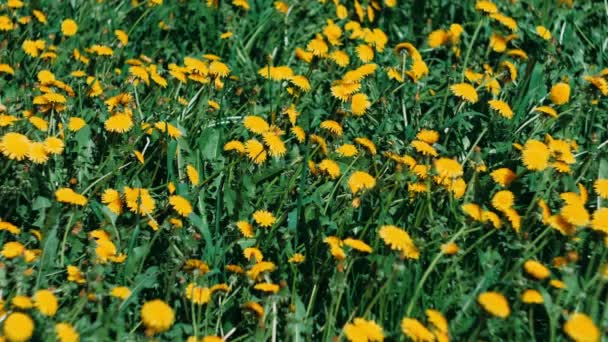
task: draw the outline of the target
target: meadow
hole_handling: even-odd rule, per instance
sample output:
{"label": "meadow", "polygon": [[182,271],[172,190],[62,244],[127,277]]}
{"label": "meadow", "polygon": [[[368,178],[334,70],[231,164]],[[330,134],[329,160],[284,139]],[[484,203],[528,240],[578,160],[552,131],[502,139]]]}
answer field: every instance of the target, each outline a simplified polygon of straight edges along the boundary
{"label": "meadow", "polygon": [[0,341],[426,341],[602,341],[608,333],[608,2],[576,0],[224,0],[0,0]]}

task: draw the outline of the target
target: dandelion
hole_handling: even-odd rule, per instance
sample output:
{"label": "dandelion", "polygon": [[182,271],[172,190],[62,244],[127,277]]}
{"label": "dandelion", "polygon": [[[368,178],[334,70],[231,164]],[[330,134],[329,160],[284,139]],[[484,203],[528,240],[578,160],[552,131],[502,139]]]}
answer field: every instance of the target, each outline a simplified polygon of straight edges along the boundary
{"label": "dandelion", "polygon": [[76,34],[78,30],[78,26],[76,22],[72,19],[65,19],[61,24],[61,30],[64,36],[68,37],[72,36]]}
{"label": "dandelion", "polygon": [[186,217],[191,214],[193,210],[192,206],[188,200],[181,196],[177,195],[173,195],[169,197],[169,203],[177,213],[184,217]]}
{"label": "dandelion", "polygon": [[55,325],[55,331],[57,338],[60,342],[78,342],[80,337],[76,330],[71,324],[62,322]]}
{"label": "dandelion", "polygon": [[168,330],[173,325],[174,319],[174,313],[171,307],[163,301],[158,299],[145,302],[141,309],[141,318],[144,325],[147,328],[153,333],[160,333]]}
{"label": "dandelion", "polygon": [[33,333],[34,327],[34,323],[32,319],[28,315],[19,312],[15,312],[8,315],[4,321],[3,326],[3,331],[4,335],[9,341],[14,342],[21,342],[28,341],[31,337]]}
{"label": "dandelion", "polygon": [[327,174],[332,179],[337,179],[340,175],[340,167],[335,161],[328,159],[324,159],[317,165],[319,170]]}
{"label": "dandelion", "polygon": [[575,313],[570,316],[566,322],[563,327],[564,332],[573,340],[576,342],[591,342],[600,341],[600,331],[593,321],[590,317],[583,313]]}
{"label": "dandelion", "polygon": [[492,197],[492,205],[497,209],[504,212],[506,211],[513,206],[514,202],[514,198],[515,198],[512,192],[507,190],[503,190],[498,192]]}
{"label": "dandelion", "polygon": [[344,334],[349,341],[356,342],[368,342],[384,341],[384,335],[382,327],[373,321],[358,317],[353,319],[353,323],[348,323],[343,327]]}
{"label": "dandelion", "polygon": [[597,194],[602,198],[604,199],[608,199],[608,179],[607,179],[599,178],[601,179],[597,179],[594,183],[594,189]]}
{"label": "dandelion", "polygon": [[244,237],[250,238],[254,237],[254,234],[253,227],[249,222],[245,221],[237,221],[236,226],[241,233]]}
{"label": "dandelion", "polygon": [[448,324],[447,320],[444,315],[440,312],[436,310],[430,309],[426,309],[425,313],[429,322],[435,329],[442,333],[447,334],[448,332]]}
{"label": "dandelion", "polygon": [[84,284],[86,281],[85,276],[80,270],[78,267],[72,265],[68,265],[66,269],[68,276],[68,281],[74,282],[80,284]]}
{"label": "dandelion", "polygon": [[288,260],[289,263],[297,264],[302,263],[305,261],[305,257],[303,254],[299,253],[295,253],[295,254],[291,256]]}
{"label": "dandelion", "polygon": [[509,304],[507,300],[501,293],[497,292],[489,291],[491,292],[485,292],[479,295],[477,299],[479,304],[489,313],[494,316],[505,319],[510,315],[510,311]]}
{"label": "dandelion", "polygon": [[419,140],[431,145],[435,143],[439,140],[439,134],[437,131],[425,129],[422,129],[416,134],[416,138]]}
{"label": "dandelion", "polygon": [[478,96],[477,92],[473,86],[467,83],[458,83],[460,84],[455,84],[450,87],[451,92],[455,95],[470,103],[475,104],[478,100]]}
{"label": "dandelion", "polygon": [[355,194],[363,190],[367,190],[371,189],[376,185],[376,181],[374,177],[367,173],[363,171],[357,171],[352,174],[348,180],[348,185],[352,193]]}
{"label": "dandelion", "polygon": [[374,155],[378,152],[375,145],[370,139],[362,137],[358,137],[354,139],[356,143],[364,147],[370,154]]}
{"label": "dandelion", "polygon": [[69,188],[61,188],[55,191],[55,199],[59,202],[77,205],[80,206],[84,206],[88,203],[86,197],[75,192]]}
{"label": "dandelion", "polygon": [[570,96],[570,86],[566,83],[560,82],[552,86],[550,93],[550,98],[553,103],[557,105],[561,105],[565,104],[569,102]]}
{"label": "dandelion", "polygon": [[539,262],[534,260],[529,260],[524,263],[524,269],[529,275],[538,280],[542,280],[547,278],[550,277],[550,273],[549,269]]}
{"label": "dandelion", "polygon": [[267,158],[267,154],[262,143],[255,139],[249,139],[245,144],[245,151],[247,154],[248,158],[256,164],[262,164]]}
{"label": "dandelion", "polygon": [[405,335],[414,341],[423,342],[431,342],[435,341],[435,337],[432,332],[425,327],[422,323],[415,319],[406,317],[402,319],[401,324],[401,329],[404,335]]}
{"label": "dandelion", "polygon": [[444,244],[441,245],[441,250],[444,254],[449,255],[453,255],[459,252],[460,248],[459,247],[456,243],[452,242]]}
{"label": "dandelion", "polygon": [[58,301],[55,295],[51,291],[44,289],[36,291],[33,297],[36,307],[41,314],[48,317],[52,317],[56,314],[58,307]]}
{"label": "dandelion", "polygon": [[20,242],[14,241],[10,242],[5,242],[0,253],[2,256],[8,259],[12,259],[20,256],[23,255],[26,250],[24,246]]}
{"label": "dandelion", "polygon": [[380,227],[379,235],[386,245],[387,245],[393,250],[400,251],[403,257],[413,259],[419,259],[419,251],[418,249],[409,235],[406,231],[398,227],[391,225],[387,225]]}
{"label": "dandelion", "polygon": [[284,143],[277,134],[271,132],[263,133],[263,138],[264,142],[268,148],[270,155],[274,157],[281,157],[285,155],[287,151]]}
{"label": "dandelion", "polygon": [[374,250],[371,247],[364,242],[360,240],[349,238],[346,239],[342,241],[343,244],[363,253],[370,253]]}
{"label": "dandelion", "polygon": [[513,112],[509,105],[505,102],[500,100],[492,100],[488,101],[490,108],[491,108],[496,111],[502,116],[508,119],[512,119],[513,115]]}
{"label": "dandelion", "polygon": [[259,283],[254,286],[254,289],[264,292],[276,294],[279,290],[281,288],[277,285],[272,283]]}
{"label": "dandelion", "polygon": [[340,145],[336,150],[336,154],[337,153],[343,157],[352,157],[356,155],[357,155],[358,151],[355,145],[349,144],[342,144],[344,145]]}
{"label": "dandelion", "polygon": [[542,39],[547,40],[551,40],[552,36],[550,31],[545,27],[541,25],[536,27],[536,32]]}
{"label": "dandelion", "polygon": [[597,231],[603,232],[604,234],[608,234],[608,208],[598,208],[593,214],[593,218],[591,222],[591,228]]}
{"label": "dandelion", "polygon": [[205,287],[195,286],[197,285],[191,282],[186,288],[185,293],[186,298],[190,300],[193,304],[202,305],[207,304],[211,299],[211,292],[209,288]]}
{"label": "dandelion", "polygon": [[503,187],[506,187],[510,185],[512,181],[516,178],[516,174],[511,170],[507,168],[499,168],[501,169],[497,169],[490,173],[490,175],[494,181],[496,183]]}
{"label": "dandelion", "polygon": [[19,161],[24,159],[27,155],[29,151],[30,140],[23,134],[13,132],[9,132],[4,135],[0,141],[0,152],[6,157],[10,159]]}
{"label": "dandelion", "polygon": [[357,93],[352,96],[351,101],[351,112],[356,116],[360,116],[364,115],[367,110],[371,105],[371,103],[368,99],[367,95],[363,93]]}
{"label": "dandelion", "polygon": [[533,139],[527,141],[522,152],[522,160],[527,169],[533,171],[541,171],[545,169],[549,166],[549,162],[550,152],[547,146],[543,143],[537,140],[531,140]]}
{"label": "dandelion", "polygon": [[413,140],[410,144],[416,151],[424,155],[428,155],[430,156],[437,157],[438,155],[437,151],[430,145],[427,143],[423,141],[417,140]]}
{"label": "dandelion", "polygon": [[463,175],[463,170],[461,165],[456,160],[448,158],[439,158],[434,161],[434,166],[437,173],[441,178],[455,178]]}
{"label": "dandelion", "polygon": [[106,120],[104,124],[105,129],[109,132],[120,133],[124,133],[130,131],[133,126],[133,120],[131,116],[126,114],[117,114],[113,115]]}
{"label": "dandelion", "polygon": [[131,294],[131,290],[127,287],[123,286],[113,287],[110,293],[111,296],[122,300],[126,300]]}
{"label": "dandelion", "polygon": [[152,197],[147,189],[137,188],[131,188],[125,186],[123,190],[125,197],[125,201],[130,211],[134,213],[138,213],[143,216],[146,216],[154,211],[156,202]]}
{"label": "dandelion", "polygon": [[543,297],[542,297],[541,293],[536,290],[531,289],[527,289],[522,293],[521,298],[522,302],[526,303],[527,304],[542,304],[544,301]]}
{"label": "dandelion", "polygon": [[253,213],[253,218],[256,223],[262,227],[267,228],[273,226],[276,221],[276,219],[272,213],[268,211],[264,210],[257,210],[257,211]]}

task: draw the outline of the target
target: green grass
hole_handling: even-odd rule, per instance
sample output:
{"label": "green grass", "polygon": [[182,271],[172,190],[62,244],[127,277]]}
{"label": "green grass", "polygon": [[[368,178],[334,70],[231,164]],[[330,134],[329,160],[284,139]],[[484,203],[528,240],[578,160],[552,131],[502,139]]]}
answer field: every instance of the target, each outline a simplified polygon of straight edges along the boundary
{"label": "green grass", "polygon": [[[487,44],[493,32],[506,36],[510,31],[475,8],[475,1],[402,1],[391,9],[381,2],[374,21],[364,20],[361,27],[381,29],[389,39],[384,51],[375,51],[376,71],[360,83],[372,105],[363,116],[352,116],[349,103],[332,96],[330,87],[348,71],[363,65],[354,49],[364,41],[350,39],[344,24],[357,18],[352,1],[347,1],[348,19],[337,19],[334,2],[290,1],[287,15],[276,10],[271,0],[250,1],[248,12],[222,0],[218,8],[207,7],[206,1],[167,1],[154,7],[129,1],[36,1],[10,11],[2,1],[0,13],[16,20],[39,8],[47,15],[46,25],[33,19],[11,31],[0,31],[0,63],[12,66],[15,75],[0,73],[0,102],[18,121],[0,128],[0,137],[16,131],[35,141],[62,135],[66,150],[41,164],[0,155],[0,219],[22,228],[19,235],[0,230],[0,246],[15,240],[40,254],[32,261],[0,255],[0,294],[5,312],[24,311],[35,321],[34,340],[53,341],[57,322],[70,322],[84,341],[147,339],[140,311],[145,302],[159,297],[175,311],[175,322],[167,332],[156,334],[157,340],[184,340],[190,336],[229,335],[229,341],[268,340],[298,341],[344,339],[343,326],[359,316],[382,325],[386,340],[407,340],[400,327],[403,317],[416,318],[429,327],[424,310],[435,309],[446,315],[452,340],[569,340],[562,327],[574,311],[588,314],[604,337],[608,327],[605,233],[590,223],[569,237],[543,223],[537,201],[544,198],[555,215],[562,207],[561,192],[579,192],[578,182],[590,192],[584,208],[591,215],[608,203],[593,190],[595,180],[608,177],[608,100],[583,77],[597,74],[608,65],[605,29],[608,7],[603,1],[575,1],[573,8],[547,0],[496,1],[501,12],[517,20],[519,29],[507,48],[526,51],[527,60],[492,51]],[[419,164],[432,165],[435,158],[417,153],[410,144],[422,128],[440,132],[439,141],[433,145],[441,157],[454,158],[463,166],[467,189],[461,199],[434,182],[435,169],[427,180],[386,156],[386,151],[414,157]],[[224,151],[225,142],[257,137],[241,124],[246,115],[258,115],[285,132],[286,155],[256,165],[244,155]],[[518,175],[510,186],[522,227],[517,233],[503,214],[501,229],[469,219],[460,208],[465,203],[476,203],[492,211],[491,197],[502,188],[491,180],[490,172],[506,166]],[[576,159],[569,173],[559,173],[553,168],[536,172],[527,170],[515,145],[533,139],[544,141],[546,136],[577,142]],[[169,74],[169,64],[184,65],[184,56],[202,59],[202,54],[216,54],[231,70],[222,88],[189,80],[183,84]],[[315,57],[310,64],[296,58],[295,53],[323,30],[330,18],[344,30],[339,48],[350,55],[350,64],[344,69],[328,59]],[[148,189],[157,206],[149,215],[139,216],[125,208],[121,215],[113,214],[100,199],[106,188],[123,192],[124,186]],[[251,269],[242,250],[256,246],[278,268],[262,277],[282,287],[277,294],[266,294],[254,289],[255,280],[224,270],[228,263]],[[37,73],[46,69],[75,90],[64,111],[42,113],[32,100],[41,93]],[[472,105],[453,95],[449,87],[464,80],[465,68],[484,73],[484,63],[493,69],[502,89],[494,95],[478,84],[479,101]],[[103,101],[120,93],[131,94],[134,126],[123,134],[108,132],[103,124],[111,115]],[[395,225],[407,231],[421,252],[418,260],[400,258],[377,234],[382,225]],[[32,296],[38,289],[52,289],[60,302],[56,315],[47,318],[35,309],[17,310],[10,302],[17,295]],[[391,80],[386,73],[389,66],[403,74],[413,63],[410,55],[393,51],[401,41],[416,45],[430,72],[417,82]],[[310,81],[311,91],[289,94],[287,81],[269,81],[257,72],[268,65],[286,65]],[[507,320],[490,316],[477,302],[478,294],[497,290],[508,299],[511,311]],[[324,239],[329,236],[358,238],[374,248],[370,255],[344,247],[346,260],[336,261]],[[106,231],[124,262],[99,263],[90,233],[97,228]],[[126,60],[139,58],[145,65],[156,64],[168,87],[134,81]],[[454,23],[464,27],[456,54],[451,45],[429,48],[428,33]],[[215,293],[207,305],[196,305],[186,298],[186,286],[193,282],[206,288],[223,282],[231,287],[228,293]],[[553,288],[548,280],[534,281],[521,267],[526,260],[538,260],[551,269],[551,278],[564,281],[566,289]],[[24,40],[42,39],[56,48],[54,60],[30,57],[21,49]],[[366,171],[377,179],[373,188],[353,196],[347,184],[353,171]],[[169,206],[168,182],[193,205],[192,213],[182,218]],[[342,174],[336,180],[313,172],[308,165],[327,158],[338,162]],[[57,202],[54,191],[66,186],[89,199],[84,207]],[[556,107],[548,98],[551,87],[563,80],[573,89],[568,103]],[[296,121],[307,133],[307,141],[299,143],[283,110],[294,104],[301,114]],[[184,134],[176,139],[157,129],[148,135],[142,123],[169,122]],[[89,97],[90,84],[69,74],[79,69],[100,82],[104,92],[99,97]],[[255,210],[269,210],[277,219],[270,228],[262,228],[251,219]],[[187,259],[200,259],[208,264],[211,271],[201,276],[182,269]],[[486,103],[495,97],[509,103],[514,117],[506,120]],[[26,109],[50,122],[48,131],[40,131],[21,115]],[[520,296],[525,289],[537,289],[543,296],[544,304],[524,304]],[[340,157],[334,150],[343,143],[357,144],[360,154],[351,158]],[[77,265],[86,277],[84,284],[67,281],[66,265]],[[68,17],[78,22],[78,34],[64,38],[60,22]],[[345,132],[340,137],[318,127],[325,120],[338,120]],[[113,57],[102,57],[85,51],[95,43],[113,47]],[[254,224],[254,238],[245,238],[234,225],[241,219]],[[512,61],[519,72],[516,82],[509,82],[500,62]],[[109,295],[113,286],[128,286],[132,295],[123,301]],[[379,152],[372,155],[353,140],[363,136],[374,142]],[[77,132],[67,130],[69,117],[81,117],[88,124]],[[266,310],[260,319],[241,305],[256,301]],[[560,115],[555,118],[532,111],[539,105],[553,106]],[[188,164],[199,171],[200,183],[193,186],[185,173]],[[441,244],[456,242],[461,250],[452,256],[441,253]],[[408,184],[424,182],[429,190],[415,195],[408,193]],[[535,34],[538,24],[547,27],[554,37],[547,42]],[[129,44],[121,47],[113,33],[118,29],[128,32]],[[327,156],[309,134],[321,135],[329,146]],[[572,260],[563,267],[552,266],[553,258],[570,255]],[[91,59],[87,65],[73,59],[74,48]],[[301,265],[287,262],[297,252],[307,257]],[[139,163],[132,152],[145,150],[145,162]],[[172,227],[171,218],[183,219],[183,228]],[[161,229],[154,231],[147,225],[153,217]],[[208,100],[218,102],[220,109],[211,108]],[[31,233],[35,229],[43,235],[40,241]],[[219,39],[228,30],[233,37]],[[475,171],[483,163],[488,171]]]}

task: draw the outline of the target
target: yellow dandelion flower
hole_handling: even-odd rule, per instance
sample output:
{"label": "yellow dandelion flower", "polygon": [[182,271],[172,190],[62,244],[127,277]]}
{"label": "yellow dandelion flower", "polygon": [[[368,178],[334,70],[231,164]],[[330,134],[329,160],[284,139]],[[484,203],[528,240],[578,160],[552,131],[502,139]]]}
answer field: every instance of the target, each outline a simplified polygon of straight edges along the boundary
{"label": "yellow dandelion flower", "polygon": [[163,301],[158,299],[145,302],[141,309],[141,318],[144,325],[147,328],[153,333],[160,333],[168,330],[173,325],[174,319],[174,313],[172,308]]}
{"label": "yellow dandelion flower", "polygon": [[449,158],[439,158],[434,161],[434,166],[437,173],[439,177],[446,178],[455,178],[463,175],[463,169],[461,165],[456,160]]}
{"label": "yellow dandelion flower", "polygon": [[449,39],[449,34],[447,30],[443,29],[438,29],[431,32],[428,37],[428,43],[430,48],[436,48],[445,44],[448,43]]}
{"label": "yellow dandelion flower", "polygon": [[80,338],[79,334],[76,330],[71,324],[67,323],[59,323],[55,325],[55,333],[59,342],[78,342]]}
{"label": "yellow dandelion flower", "polygon": [[274,157],[283,157],[287,151],[286,147],[284,143],[278,135],[273,132],[266,132],[262,134],[264,142],[268,148],[269,154]]}
{"label": "yellow dandelion flower", "polygon": [[254,286],[254,289],[264,292],[276,294],[279,290],[280,289],[279,285],[278,285],[271,283],[265,282],[267,283],[259,283]]}
{"label": "yellow dandelion flower", "polygon": [[29,340],[32,336],[34,328],[34,323],[32,319],[26,314],[19,312],[13,312],[7,316],[3,323],[3,331],[4,335],[9,341],[14,342],[24,342]]}
{"label": "yellow dandelion flower", "polygon": [[372,189],[376,185],[376,181],[374,177],[367,173],[363,171],[357,171],[352,174],[348,180],[348,185],[352,193],[355,194],[359,192],[359,191]]}
{"label": "yellow dandelion flower", "polygon": [[322,122],[321,121],[320,127],[331,132],[332,133],[338,135],[336,136],[341,136],[343,133],[343,129],[341,125],[337,122],[333,120],[326,120]]}
{"label": "yellow dandelion flower", "polygon": [[429,144],[423,141],[417,140],[413,140],[410,144],[416,151],[424,155],[428,155],[431,156],[436,157],[438,156],[438,152]]}
{"label": "yellow dandelion flower", "polygon": [[390,225],[386,225],[381,227],[380,226],[379,235],[386,245],[387,245],[393,250],[400,251],[403,257],[413,259],[418,259],[420,254],[418,249],[409,235],[406,231],[396,226]]}
{"label": "yellow dandelion flower", "polygon": [[119,299],[126,300],[131,294],[131,290],[127,287],[123,286],[113,287],[110,293],[111,296]]}
{"label": "yellow dandelion flower", "polygon": [[434,130],[422,129],[416,134],[416,138],[419,140],[431,145],[435,143],[439,140],[439,134],[438,132]]}
{"label": "yellow dandelion flower", "polygon": [[263,307],[258,303],[250,301],[242,305],[242,308],[249,310],[256,314],[260,320],[264,315],[265,311]]}
{"label": "yellow dandelion flower", "polygon": [[357,155],[358,151],[355,145],[349,144],[342,144],[344,145],[340,145],[336,150],[336,153],[343,157],[352,157],[356,155]]}
{"label": "yellow dandelion flower", "polygon": [[550,31],[545,27],[541,25],[536,27],[536,32],[542,39],[547,40],[551,40],[552,36]]}
{"label": "yellow dandelion flower", "polygon": [[146,216],[154,211],[156,202],[152,197],[147,189],[139,188],[132,188],[125,186],[123,190],[125,197],[125,201],[130,211],[134,213],[138,213],[143,216]]}
{"label": "yellow dandelion flower", "polygon": [[186,288],[185,293],[186,298],[190,300],[193,304],[202,305],[207,304],[211,299],[211,292],[209,288],[205,287],[196,286],[194,283],[190,283]]}
{"label": "yellow dandelion flower", "polygon": [[43,142],[33,142],[29,144],[29,148],[27,156],[28,156],[28,159],[37,164],[43,164],[47,162],[49,158],[48,153]]}
{"label": "yellow dandelion flower", "polygon": [[69,188],[61,188],[55,191],[55,196],[57,201],[59,202],[83,206],[87,204],[87,198],[75,192]]}
{"label": "yellow dandelion flower", "polygon": [[10,159],[19,161],[24,159],[27,155],[29,151],[30,140],[23,134],[13,132],[9,132],[4,135],[0,141],[0,152],[6,157]]}
{"label": "yellow dandelion flower", "polygon": [[258,116],[249,115],[251,116],[246,116],[243,120],[243,125],[250,131],[255,134],[262,134],[266,132],[270,129],[270,125],[262,118]]}
{"label": "yellow dandelion flower", "polygon": [[608,179],[604,179],[600,178],[601,179],[597,179],[594,183],[594,189],[598,196],[604,199],[608,199]]}
{"label": "yellow dandelion flower", "polygon": [[472,203],[466,203],[461,206],[462,211],[468,216],[472,218],[473,220],[477,221],[481,221],[482,219],[482,209],[479,205]]}
{"label": "yellow dandelion flower", "polygon": [[512,18],[501,13],[497,12],[496,13],[492,13],[488,16],[493,19],[497,21],[501,24],[508,28],[512,31],[517,31],[518,29],[518,25],[516,21]]}
{"label": "yellow dandelion flower", "polygon": [[348,246],[360,252],[367,253],[372,253],[373,249],[369,245],[362,241],[357,239],[348,238],[342,241],[344,245]]}
{"label": "yellow dandelion flower", "polygon": [[239,153],[240,154],[244,154],[245,152],[245,146],[242,142],[235,140],[231,140],[233,141],[229,141],[223,146],[224,151],[235,151]]}
{"label": "yellow dandelion flower", "polygon": [[476,89],[471,85],[467,83],[459,83],[451,86],[450,89],[453,94],[457,96],[470,103],[476,103],[478,100],[478,95]]}
{"label": "yellow dandelion flower", "polygon": [[563,82],[559,82],[552,87],[550,91],[550,98],[553,103],[557,105],[561,105],[565,104],[569,102],[571,90],[569,84]]}
{"label": "yellow dandelion flower", "polygon": [[499,12],[497,7],[493,2],[485,0],[478,0],[475,5],[475,9],[489,14],[495,13]]}
{"label": "yellow dandelion flower", "polygon": [[524,263],[523,267],[527,274],[538,280],[542,280],[548,278],[551,274],[549,269],[545,266],[539,262],[534,260],[528,260]]}
{"label": "yellow dandelion flower", "polygon": [[530,139],[526,142],[523,149],[522,154],[522,160],[527,169],[533,171],[541,171],[545,169],[549,166],[549,162],[550,152],[548,147],[543,143],[537,140]]}
{"label": "yellow dandelion flower", "polygon": [[594,230],[602,232],[605,234],[608,234],[608,208],[598,208],[593,214],[593,218],[591,222],[591,226]]}
{"label": "yellow dandelion flower", "polygon": [[479,295],[477,298],[478,303],[482,306],[485,311],[494,316],[505,319],[510,315],[510,309],[509,304],[507,300],[502,294],[498,292],[491,291],[489,292],[485,292]]}
{"label": "yellow dandelion flower", "polygon": [[43,315],[48,317],[52,317],[56,314],[58,307],[58,301],[55,295],[51,291],[44,289],[36,291],[33,297],[37,310]]}
{"label": "yellow dandelion flower", "polygon": [[563,327],[564,332],[575,342],[595,342],[600,341],[601,336],[601,332],[590,317],[583,313],[575,313],[570,316],[566,322]]}
{"label": "yellow dandelion flower", "polygon": [[510,185],[512,181],[516,178],[516,174],[511,170],[508,168],[499,168],[501,169],[497,169],[490,173],[490,175],[494,181],[496,183],[503,187],[506,187]]}
{"label": "yellow dandelion flower", "polygon": [[340,167],[335,161],[328,159],[324,159],[317,165],[318,169],[328,175],[332,179],[336,179],[340,176],[341,172],[340,171]]}
{"label": "yellow dandelion flower", "polygon": [[348,54],[341,50],[337,50],[333,52],[329,55],[329,59],[336,63],[338,66],[342,67],[346,67],[350,62],[350,58]]}
{"label": "yellow dandelion flower", "polygon": [[305,257],[303,254],[299,253],[295,253],[293,256],[288,259],[288,262],[291,263],[297,264],[301,263],[305,261]]}
{"label": "yellow dandelion flower", "polygon": [[178,214],[184,217],[186,217],[191,214],[193,210],[192,206],[189,201],[185,198],[181,196],[177,195],[173,195],[169,197],[169,203]]}
{"label": "yellow dandelion flower", "polygon": [[582,203],[578,203],[569,203],[562,207],[560,214],[563,219],[567,222],[575,226],[582,227],[586,226],[590,220],[590,216],[588,212],[585,208]]}
{"label": "yellow dandelion flower", "polygon": [[85,276],[80,270],[78,267],[72,265],[68,265],[66,268],[67,274],[68,275],[67,280],[71,282],[74,282],[80,284],[84,284],[86,281]]}
{"label": "yellow dandelion flower", "polygon": [[489,106],[494,110],[495,110],[502,116],[510,120],[513,116],[513,112],[509,105],[505,102],[500,100],[491,100],[489,101],[488,102]]}
{"label": "yellow dandelion flower", "polygon": [[460,247],[455,243],[453,242],[449,242],[451,243],[446,243],[441,245],[441,252],[447,255],[453,255],[459,252],[460,251]]}
{"label": "yellow dandelion flower", "polygon": [[374,155],[377,153],[377,149],[375,144],[369,139],[364,137],[358,137],[354,139],[356,143],[364,147],[370,154]]}
{"label": "yellow dandelion flower", "polygon": [[124,133],[129,131],[133,126],[133,120],[131,116],[127,114],[117,114],[113,115],[106,120],[104,124],[106,131],[118,133]]}
{"label": "yellow dandelion flower", "polygon": [[352,114],[356,116],[360,116],[364,115],[367,110],[371,105],[371,103],[368,98],[366,94],[362,93],[357,93],[352,96],[351,101],[351,110]]}
{"label": "yellow dandelion flower", "polygon": [[24,310],[31,309],[34,305],[32,301],[29,297],[21,295],[18,295],[12,298],[11,304],[19,309]]}
{"label": "yellow dandelion flower", "polygon": [[253,213],[253,218],[256,223],[262,227],[263,227],[267,228],[272,226],[276,221],[276,219],[272,213],[268,211],[264,210],[258,210]]}
{"label": "yellow dandelion flower", "polygon": [[532,289],[527,289],[522,293],[521,298],[522,302],[526,303],[527,304],[541,304],[545,301],[544,300],[541,293],[539,291]]}
{"label": "yellow dandelion flower", "polygon": [[347,339],[352,342],[379,342],[384,340],[384,335],[382,327],[373,321],[358,317],[353,319],[353,323],[349,323],[345,325],[343,329],[344,333]]}
{"label": "yellow dandelion flower", "polygon": [[498,192],[492,197],[492,205],[497,209],[504,212],[506,211],[513,206],[515,197],[514,196],[514,195],[511,191],[507,190],[503,190]]}
{"label": "yellow dandelion flower", "polygon": [[435,337],[433,333],[428,329],[419,321],[416,319],[406,317],[402,319],[401,323],[401,327],[402,333],[413,341],[420,342],[431,342],[435,341]]}
{"label": "yellow dandelion flower", "polygon": [[254,234],[253,227],[249,222],[245,221],[238,221],[237,223],[236,221],[236,226],[241,233],[244,237],[250,238],[254,237]]}
{"label": "yellow dandelion flower", "polygon": [[66,37],[72,36],[76,34],[78,30],[78,26],[76,22],[72,19],[65,19],[61,24],[61,30],[64,36],[68,36]]}
{"label": "yellow dandelion flower", "polygon": [[447,320],[444,315],[440,312],[436,310],[430,309],[428,309],[424,311],[426,315],[429,323],[437,330],[443,333],[447,334],[448,332],[448,324]]}
{"label": "yellow dandelion flower", "polygon": [[245,144],[245,152],[250,160],[257,164],[261,164],[265,162],[267,158],[267,153],[264,148],[264,145],[255,139],[249,139]]}

